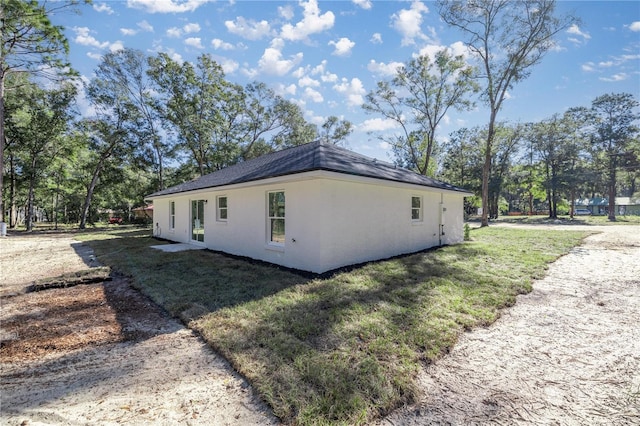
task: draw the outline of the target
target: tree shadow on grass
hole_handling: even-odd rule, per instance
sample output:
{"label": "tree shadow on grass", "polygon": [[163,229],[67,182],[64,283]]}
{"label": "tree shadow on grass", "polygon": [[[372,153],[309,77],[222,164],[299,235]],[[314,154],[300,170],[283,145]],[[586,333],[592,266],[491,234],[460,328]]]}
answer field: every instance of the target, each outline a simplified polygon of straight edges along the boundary
{"label": "tree shadow on grass", "polygon": [[490,291],[492,284],[490,277],[471,274],[455,260],[486,254],[480,249],[466,244],[442,250],[436,250],[368,264],[323,280],[313,280],[251,305],[212,313],[197,323],[196,327],[215,348],[231,361],[235,368],[249,379],[274,408],[275,413],[286,421],[306,422],[315,418],[330,422],[360,423],[384,414],[404,403],[415,400],[418,392],[414,380],[421,362],[428,362],[446,352],[455,342],[460,331],[474,325],[487,323],[495,319],[497,309],[505,305],[498,299],[481,309],[479,295],[472,292],[479,276]]}

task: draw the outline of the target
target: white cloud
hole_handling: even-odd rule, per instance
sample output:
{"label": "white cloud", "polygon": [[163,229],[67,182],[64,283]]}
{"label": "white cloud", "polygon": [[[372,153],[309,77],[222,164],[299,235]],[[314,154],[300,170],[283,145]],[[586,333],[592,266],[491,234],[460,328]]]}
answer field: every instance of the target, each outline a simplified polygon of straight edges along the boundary
{"label": "white cloud", "polygon": [[306,108],[305,113],[306,118],[307,116],[307,121],[318,126],[321,126],[326,120],[326,118],[322,116],[318,115]]}
{"label": "white cloud", "polygon": [[219,63],[225,74],[233,74],[239,67],[239,66],[238,62],[228,58],[219,58],[215,61]]}
{"label": "white cloud", "polygon": [[99,3],[101,4],[94,4],[93,7],[94,10],[100,13],[104,12],[110,15],[114,13],[113,10],[108,4],[104,3]]}
{"label": "white cloud", "polygon": [[136,34],[137,34],[137,30],[125,28],[120,28],[120,31],[123,35],[128,36],[132,36]]}
{"label": "white cloud", "polygon": [[320,86],[320,82],[308,76],[304,76],[298,80],[298,85],[301,87],[318,87]]}
{"label": "white cloud", "polygon": [[427,44],[419,50],[419,56],[427,56],[430,58],[434,58],[436,53],[441,50],[445,48],[445,46],[434,44]]}
{"label": "white cloud", "polygon": [[467,59],[473,55],[466,45],[463,42],[457,41],[448,46],[446,46],[435,44],[429,44],[420,49],[419,54],[421,56],[427,56],[431,58],[431,59],[435,58],[436,53],[442,50],[446,49],[449,54],[455,56],[461,56],[465,59]]}
{"label": "white cloud", "polygon": [[292,76],[298,79],[302,78],[309,70],[309,69],[308,65],[307,67],[300,67],[291,73]]}
{"label": "white cloud", "polygon": [[617,73],[619,74],[615,74],[610,77],[604,77],[598,78],[602,81],[609,82],[615,82],[627,80],[628,76],[626,73]]}
{"label": "white cloud", "polygon": [[[195,23],[189,23],[180,28],[176,27],[172,27],[167,30],[166,33],[167,36],[173,38],[179,38],[184,34],[188,34],[195,33],[199,32],[201,28],[199,24]],[[142,21],[145,22],[147,21]]]}
{"label": "white cloud", "polygon": [[87,56],[92,59],[97,60],[101,60],[103,56],[102,54],[93,52],[87,52]]}
{"label": "white cloud", "polygon": [[372,5],[371,1],[369,0],[352,0],[352,2],[363,9],[367,10],[371,9]]}
{"label": "white cloud", "polygon": [[182,33],[182,30],[176,27],[171,27],[166,31],[166,35],[169,37],[173,38],[177,38],[181,37]]}
{"label": "white cloud", "polygon": [[552,41],[551,44],[550,50],[554,52],[562,52],[567,50],[566,48],[562,46],[556,41]]}
{"label": "white cloud", "polygon": [[152,25],[150,24],[145,20],[142,21],[137,23],[137,26],[141,29],[146,32],[154,32],[154,29]]}
{"label": "white cloud", "polygon": [[570,41],[575,44],[580,44],[585,41],[590,39],[592,37],[587,33],[582,31],[577,24],[573,24],[565,31],[569,34],[580,37],[581,38],[574,37],[570,37],[569,40]]}
{"label": "white cloud", "polygon": [[423,20],[422,13],[428,13],[428,9],[422,2],[415,0],[411,5],[410,9],[402,9],[398,12],[392,15],[392,27],[398,31],[403,36],[402,45],[405,46],[415,44],[415,38],[426,40],[427,36],[422,33],[421,28]]}
{"label": "white cloud", "polygon": [[204,47],[201,42],[201,38],[197,37],[189,37],[184,40],[184,43],[189,46],[199,49],[203,49]]}
{"label": "white cloud", "polygon": [[271,28],[269,23],[264,20],[257,22],[253,20],[247,20],[242,17],[237,17],[235,21],[225,21],[225,26],[230,33],[237,35],[249,40],[258,40],[271,34]]}
{"label": "white cloud", "polygon": [[214,49],[219,50],[219,49],[224,50],[232,50],[235,48],[234,47],[231,43],[225,42],[223,40],[215,38],[216,39],[213,39],[211,43],[214,48]]}
{"label": "white cloud", "polygon": [[347,56],[351,54],[351,50],[355,45],[356,43],[345,37],[341,37],[337,42],[333,41],[329,41],[328,45],[332,45],[336,48],[332,54],[338,56]]}
{"label": "white cloud", "polygon": [[272,42],[270,47],[265,50],[263,55],[258,62],[259,68],[262,71],[268,74],[282,76],[286,74],[303,60],[303,53],[298,53],[290,57],[290,59],[282,59],[282,54],[281,50],[283,46],[283,43],[281,39],[274,39]]}
{"label": "white cloud", "polygon": [[117,42],[110,43],[109,46],[109,50],[112,52],[114,52],[122,50],[125,48],[124,44],[120,41],[115,41]]}
{"label": "white cloud", "polygon": [[197,23],[187,23],[183,28],[184,32],[187,34],[194,33],[198,33],[201,29],[200,25]]}
{"label": "white cloud", "polygon": [[321,75],[321,81],[324,82],[329,82],[331,83],[336,82],[338,81],[338,77],[336,74],[327,72],[327,73]]}
{"label": "white cloud", "polygon": [[293,18],[294,14],[293,8],[289,5],[285,5],[287,6],[279,6],[278,8],[278,12],[280,16],[287,20],[291,20]]}
{"label": "white cloud", "polygon": [[[82,116],[87,117],[95,116],[96,110],[92,103],[88,101],[85,89],[90,80],[86,75],[80,75],[79,79],[72,79],[71,82],[77,89],[76,103],[79,110]],[[100,57],[93,59],[102,59]]]}
{"label": "white cloud", "polygon": [[281,96],[287,95],[294,96],[296,93],[297,88],[295,84],[291,84],[287,86],[281,83],[277,83],[274,87],[274,89],[275,93]]}
{"label": "white cloud", "polygon": [[452,43],[448,48],[450,53],[451,53],[455,56],[463,56],[464,58],[468,58],[473,55],[472,54],[467,45],[460,41],[459,41]]}
{"label": "white cloud", "polygon": [[311,70],[311,74],[314,75],[324,74],[326,71],[327,60],[325,59],[326,60],[322,60],[320,64],[315,67]]}
{"label": "white cloud", "polygon": [[392,129],[398,127],[398,123],[392,119],[376,118],[365,120],[362,124],[358,126],[359,130],[366,132],[379,131],[384,131]]}
{"label": "white cloud", "polygon": [[74,41],[79,44],[85,46],[95,47],[101,49],[109,47],[110,43],[108,42],[100,42],[91,35],[91,30],[86,27],[73,27],[72,30],[76,33],[76,37]]}
{"label": "white cloud", "polygon": [[338,81],[338,76],[326,70],[327,60],[323,60],[320,64],[315,67],[311,70],[311,75],[320,75],[320,80],[323,82],[334,82]]}
{"label": "white cloud", "polygon": [[319,103],[323,102],[324,100],[323,96],[317,91],[310,87],[307,87],[304,92],[304,97],[312,101],[312,102]]}
{"label": "white cloud", "polygon": [[179,64],[183,64],[184,63],[184,59],[181,54],[172,50],[169,53],[169,55],[171,59]]}
{"label": "white cloud", "polygon": [[360,79],[354,77],[350,82],[347,78],[343,78],[340,84],[333,85],[333,89],[342,94],[346,97],[348,105],[353,106],[360,106],[365,102],[363,97],[366,93],[364,88]]}
{"label": "white cloud", "polygon": [[127,7],[135,9],[140,9],[150,13],[173,13],[192,12],[202,5],[211,1],[212,0],[188,0],[184,1],[180,0],[127,0]]}
{"label": "white cloud", "polygon": [[184,60],[180,54],[176,52],[173,48],[163,46],[159,40],[155,40],[151,48],[147,49],[147,52],[154,54],[159,53],[166,53],[169,57],[180,65],[184,63]]}
{"label": "white cloud", "polygon": [[593,62],[590,62],[583,64],[581,67],[582,70],[586,72],[591,72],[595,70]]}
{"label": "white cloud", "polygon": [[577,24],[572,24],[566,31],[567,33],[580,36],[586,39],[590,39],[591,37],[589,34],[582,31]]}
{"label": "white cloud", "polygon": [[634,21],[629,25],[629,29],[634,32],[639,32],[640,30],[640,21]]}
{"label": "white cloud", "polygon": [[383,141],[378,144],[379,148],[380,148],[386,151],[390,149],[391,149],[391,144],[385,141]]}
{"label": "white cloud", "polygon": [[382,62],[377,62],[374,60],[370,60],[369,64],[367,65],[367,69],[373,73],[378,75],[385,76],[394,76],[396,73],[398,68],[402,67],[404,64],[400,62],[390,62],[386,64]]}
{"label": "white cloud", "polygon": [[382,37],[380,33],[374,33],[371,38],[370,41],[371,43],[376,44],[382,44],[383,42]]}
{"label": "white cloud", "polygon": [[335,19],[334,13],[329,11],[321,15],[317,4],[317,0],[309,0],[307,3],[301,1],[299,4],[303,7],[303,19],[294,25],[288,24],[283,25],[281,29],[281,38],[286,40],[297,41],[306,40],[309,35],[321,32],[333,27]]}
{"label": "white cloud", "polygon": [[598,65],[600,67],[609,67],[614,66],[614,62],[612,61],[608,61],[604,62],[599,62]]}

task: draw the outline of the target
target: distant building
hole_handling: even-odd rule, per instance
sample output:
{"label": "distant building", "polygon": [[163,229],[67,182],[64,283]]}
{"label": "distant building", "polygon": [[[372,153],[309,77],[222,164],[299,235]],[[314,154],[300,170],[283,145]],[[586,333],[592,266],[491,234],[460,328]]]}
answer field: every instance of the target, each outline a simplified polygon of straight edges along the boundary
{"label": "distant building", "polygon": [[[589,198],[579,199],[575,201],[576,210],[581,209],[586,209],[593,215],[608,215],[609,203],[607,198],[597,197],[593,198]],[[616,215],[640,215],[640,198],[624,197],[616,197],[615,200]]]}

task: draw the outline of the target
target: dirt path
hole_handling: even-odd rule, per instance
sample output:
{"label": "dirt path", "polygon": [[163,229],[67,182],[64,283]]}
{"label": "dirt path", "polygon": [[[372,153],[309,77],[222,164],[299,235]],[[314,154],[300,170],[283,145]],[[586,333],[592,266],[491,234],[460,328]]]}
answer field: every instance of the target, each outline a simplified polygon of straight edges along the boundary
{"label": "dirt path", "polygon": [[504,311],[501,318],[491,326],[464,334],[449,355],[424,370],[420,378],[420,385],[424,391],[422,399],[415,405],[398,411],[382,421],[380,425],[475,424],[640,425],[640,226],[603,226],[598,229],[604,232],[587,238],[584,245],[576,248],[550,266],[547,276],[534,284],[532,293],[519,297],[516,305]]}
{"label": "dirt path", "polygon": [[11,236],[0,240],[0,289],[2,308],[0,312],[0,425],[38,424],[66,425],[83,424],[186,424],[197,425],[274,424],[276,420],[254,394],[248,384],[200,339],[130,287],[126,280],[116,279],[110,282],[19,295],[21,289],[35,279],[86,269],[91,262],[91,253],[87,246],[64,236]]}

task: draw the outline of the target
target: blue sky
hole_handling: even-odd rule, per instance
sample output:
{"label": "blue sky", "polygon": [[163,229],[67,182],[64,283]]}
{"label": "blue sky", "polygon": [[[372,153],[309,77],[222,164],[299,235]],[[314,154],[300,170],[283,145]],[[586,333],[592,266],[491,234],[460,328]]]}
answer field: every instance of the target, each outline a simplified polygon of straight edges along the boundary
{"label": "blue sky", "polygon": [[[380,117],[365,114],[360,106],[366,93],[374,89],[377,81],[390,78],[395,68],[418,54],[433,52],[444,46],[458,53],[463,51],[463,36],[440,20],[435,3],[416,1],[256,1],[212,2],[205,0],[94,0],[92,5],[81,6],[79,15],[66,13],[51,17],[55,25],[63,25],[70,43],[72,65],[86,79],[90,79],[103,54],[124,47],[139,49],[151,55],[164,51],[178,61],[194,61],[201,53],[208,53],[223,66],[228,80],[244,85],[252,81],[263,81],[278,93],[301,106],[307,120],[320,125],[330,114],[351,121],[356,127],[348,142],[348,148],[363,154],[385,160],[390,160],[388,147],[376,138],[379,131],[394,132],[393,128]],[[588,106],[594,98],[605,93],[629,92],[640,98],[640,1],[558,1],[558,14],[571,13],[581,19],[580,23],[559,34],[556,45],[532,71],[532,76],[512,89],[498,119],[514,122],[539,121],[573,106]],[[461,113],[451,111],[439,131],[441,140],[460,127],[484,124],[488,121],[488,111],[479,101],[474,111]]]}

